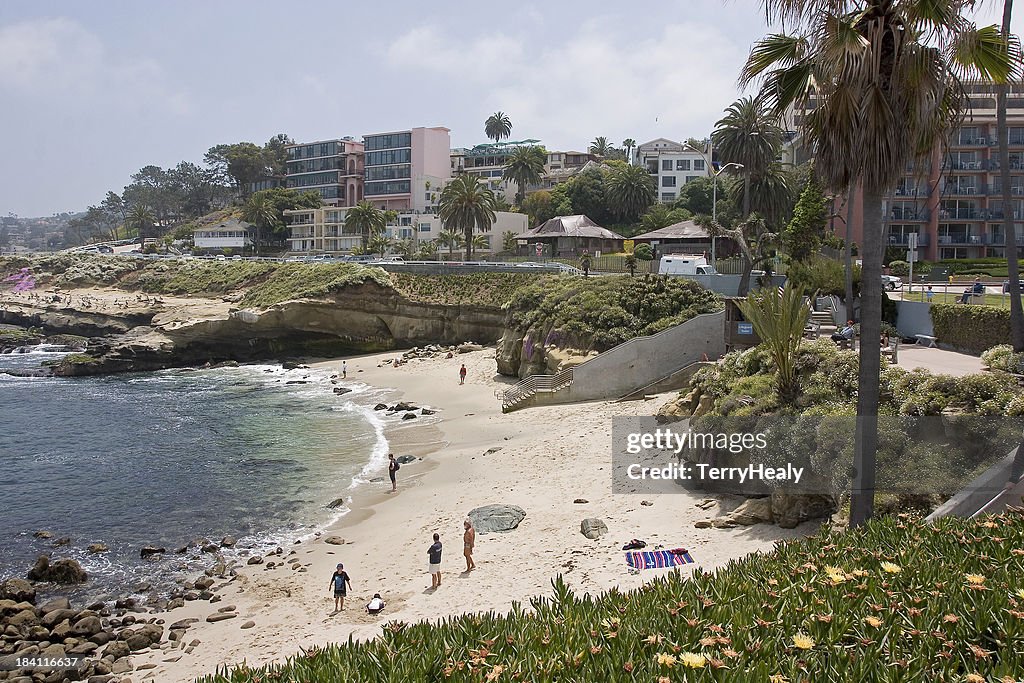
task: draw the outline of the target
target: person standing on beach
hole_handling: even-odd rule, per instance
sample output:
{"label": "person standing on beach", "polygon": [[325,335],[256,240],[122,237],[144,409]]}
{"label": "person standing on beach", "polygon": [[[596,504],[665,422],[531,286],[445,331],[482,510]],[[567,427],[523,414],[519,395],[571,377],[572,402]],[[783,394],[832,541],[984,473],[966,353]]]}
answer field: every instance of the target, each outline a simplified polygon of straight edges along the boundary
{"label": "person standing on beach", "polygon": [[475,544],[475,532],[471,520],[467,519],[464,522],[464,553],[467,567],[466,572],[469,572],[475,568],[475,562],[473,561],[472,554]]}
{"label": "person standing on beach", "polygon": [[428,549],[429,564],[428,568],[432,581],[431,589],[437,589],[441,584],[441,565],[442,545],[439,539],[439,534],[434,532],[433,537],[434,542]]}
{"label": "person standing on beach", "polygon": [[330,585],[333,587],[335,600],[335,613],[340,612],[344,606],[344,601],[347,594],[347,589],[352,587],[349,576],[344,570],[343,563],[338,563],[336,569],[332,576]]}
{"label": "person standing on beach", "polygon": [[465,364],[462,364],[459,372],[460,380],[460,385],[464,384],[467,373],[467,370]]}
{"label": "person standing on beach", "polygon": [[388,467],[389,475],[392,485],[392,492],[396,491],[397,487],[396,482],[396,472],[399,470],[400,466],[393,453],[389,453],[389,462]]}
{"label": "person standing on beach", "polygon": [[347,377],[347,361],[343,361],[342,366],[342,379],[346,379]]}

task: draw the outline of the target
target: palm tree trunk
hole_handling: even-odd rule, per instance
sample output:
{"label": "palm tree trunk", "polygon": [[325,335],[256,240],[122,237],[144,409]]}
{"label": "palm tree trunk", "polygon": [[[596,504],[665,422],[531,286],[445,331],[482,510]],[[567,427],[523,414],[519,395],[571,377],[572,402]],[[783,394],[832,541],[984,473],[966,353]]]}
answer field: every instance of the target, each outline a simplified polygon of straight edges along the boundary
{"label": "palm tree trunk", "polygon": [[473,233],[472,229],[467,229],[464,234],[465,238],[466,257],[465,261],[470,262],[472,259],[472,243]]}
{"label": "palm tree trunk", "polygon": [[[1002,185],[1003,231],[1005,235],[1005,253],[1007,258],[1010,302],[1010,323],[1011,341],[1014,351],[1024,351],[1024,311],[1020,296],[1020,282],[1017,243],[1013,212],[1013,200],[1009,163],[1007,115],[1007,97],[1008,85],[1004,83],[997,86],[997,130],[999,146],[1000,180]],[[1003,36],[1009,37],[1012,9],[1012,0],[1004,0],[1002,23]]]}
{"label": "palm tree trunk", "polygon": [[844,254],[844,267],[846,314],[846,320],[855,320],[854,312],[852,241],[852,233],[853,202],[856,183],[851,183],[847,196],[847,207],[845,227]]}
{"label": "palm tree trunk", "polygon": [[882,196],[879,191],[863,191],[863,213],[861,307],[857,416],[854,450],[854,471],[850,510],[850,527],[862,526],[872,515],[875,489],[878,432],[878,404],[880,393],[880,341],[882,302],[882,264],[883,256],[882,223]]}

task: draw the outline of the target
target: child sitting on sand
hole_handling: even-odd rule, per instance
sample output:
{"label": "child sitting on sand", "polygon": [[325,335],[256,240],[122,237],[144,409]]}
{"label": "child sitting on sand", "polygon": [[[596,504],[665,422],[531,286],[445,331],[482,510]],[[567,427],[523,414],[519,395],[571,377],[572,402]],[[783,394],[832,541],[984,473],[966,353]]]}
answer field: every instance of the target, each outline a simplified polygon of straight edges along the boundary
{"label": "child sitting on sand", "polygon": [[379,614],[384,608],[386,604],[381,597],[380,593],[375,593],[372,599],[366,606],[367,613],[373,615]]}

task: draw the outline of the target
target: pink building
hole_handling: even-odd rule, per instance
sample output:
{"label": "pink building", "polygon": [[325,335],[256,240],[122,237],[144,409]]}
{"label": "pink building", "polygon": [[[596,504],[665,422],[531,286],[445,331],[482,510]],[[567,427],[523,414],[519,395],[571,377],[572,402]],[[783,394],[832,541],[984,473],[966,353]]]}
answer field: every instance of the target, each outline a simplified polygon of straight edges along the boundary
{"label": "pink building", "polygon": [[442,187],[450,176],[450,130],[444,127],[421,127],[403,131],[368,135],[363,138],[365,154],[364,193],[366,200],[381,208],[400,211],[433,212]]}

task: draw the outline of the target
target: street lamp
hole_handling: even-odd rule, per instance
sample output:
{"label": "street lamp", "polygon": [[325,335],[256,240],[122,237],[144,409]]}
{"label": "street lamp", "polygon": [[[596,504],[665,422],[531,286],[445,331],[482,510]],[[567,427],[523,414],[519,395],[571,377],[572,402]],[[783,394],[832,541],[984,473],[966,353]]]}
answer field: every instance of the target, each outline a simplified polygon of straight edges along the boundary
{"label": "street lamp", "polygon": [[[731,162],[724,165],[715,172],[712,162],[705,153],[687,142],[683,146],[688,149],[699,154],[704,160],[707,168],[713,179],[713,196],[712,219],[714,224],[717,225],[717,182],[718,176],[730,167],[734,167],[738,169],[744,169],[743,165],[735,162]],[[710,265],[715,266],[716,250],[716,237],[711,237],[711,260]]]}

